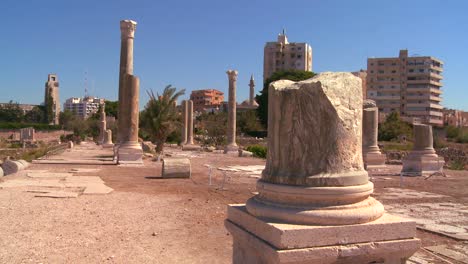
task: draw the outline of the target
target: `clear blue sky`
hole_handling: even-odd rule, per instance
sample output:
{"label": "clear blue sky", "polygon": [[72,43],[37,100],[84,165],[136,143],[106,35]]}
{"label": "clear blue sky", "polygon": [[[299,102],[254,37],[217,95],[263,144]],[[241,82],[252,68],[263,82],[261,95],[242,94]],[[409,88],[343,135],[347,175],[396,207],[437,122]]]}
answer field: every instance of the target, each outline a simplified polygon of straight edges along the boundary
{"label": "clear blue sky", "polygon": [[44,85],[48,73],[57,73],[59,77],[61,101],[73,96],[84,96],[84,71],[88,72],[88,86],[92,95],[116,100],[118,92],[118,77],[120,42],[119,20],[132,19],[138,22],[135,40],[135,53],[134,74],[141,78],[141,108],[147,102],[146,89],[161,91],[168,84],[190,91],[196,89],[215,88],[227,93],[227,69],[237,69],[239,73],[238,84],[238,102],[248,98],[248,81],[252,73],[257,81],[256,92],[262,88],[263,48],[266,41],[275,41],[278,33],[285,27],[290,42],[308,42],[313,48],[313,71],[353,71],[365,68],[367,57],[396,57],[400,49],[409,49],[409,54],[430,55],[445,61],[443,96],[442,104],[446,107],[468,110],[468,14],[468,1],[419,0],[413,1],[321,1],[303,0],[289,1],[221,0],[173,1],[94,0],[66,1],[0,0],[0,14],[3,24],[0,36],[0,102],[13,101],[38,104],[43,101]]}

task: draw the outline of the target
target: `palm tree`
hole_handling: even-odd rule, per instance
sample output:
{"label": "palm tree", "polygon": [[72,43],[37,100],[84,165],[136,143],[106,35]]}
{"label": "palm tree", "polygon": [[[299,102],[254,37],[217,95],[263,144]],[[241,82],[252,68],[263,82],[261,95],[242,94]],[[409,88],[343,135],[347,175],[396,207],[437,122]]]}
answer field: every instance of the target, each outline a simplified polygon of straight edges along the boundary
{"label": "palm tree", "polygon": [[177,92],[177,88],[167,85],[162,94],[156,94],[156,96],[152,90],[146,92],[150,98],[141,114],[141,128],[150,135],[151,140],[156,143],[156,152],[161,153],[165,142],[168,136],[174,131],[182,126],[181,124],[176,106],[177,99],[181,96],[185,94],[185,88]]}

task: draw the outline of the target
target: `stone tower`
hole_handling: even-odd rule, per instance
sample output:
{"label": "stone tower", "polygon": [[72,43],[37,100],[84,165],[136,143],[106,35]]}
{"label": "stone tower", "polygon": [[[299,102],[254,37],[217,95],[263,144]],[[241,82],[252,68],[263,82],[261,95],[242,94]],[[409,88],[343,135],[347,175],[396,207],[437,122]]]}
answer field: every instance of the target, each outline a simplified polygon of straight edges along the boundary
{"label": "stone tower", "polygon": [[254,90],[255,84],[253,75],[252,73],[249,84],[250,89],[249,98],[249,105],[252,106],[254,105],[254,92],[255,94]]}
{"label": "stone tower", "polygon": [[44,103],[47,109],[48,102],[49,104],[49,98],[52,102],[52,119],[50,120],[50,124],[58,125],[59,123],[60,104],[59,97],[59,84],[58,79],[56,74],[50,74],[49,73],[47,82],[45,84],[45,94]]}

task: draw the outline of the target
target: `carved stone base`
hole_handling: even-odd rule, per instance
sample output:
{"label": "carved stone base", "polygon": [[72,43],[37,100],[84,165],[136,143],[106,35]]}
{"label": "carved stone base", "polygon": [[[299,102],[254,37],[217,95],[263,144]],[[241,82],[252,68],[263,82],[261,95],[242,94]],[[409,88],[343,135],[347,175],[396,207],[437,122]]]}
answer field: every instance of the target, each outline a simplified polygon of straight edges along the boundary
{"label": "carved stone base", "polygon": [[420,248],[420,240],[415,237],[416,229],[415,222],[391,215],[385,214],[380,218],[372,222],[361,224],[337,226],[317,226],[276,223],[263,220],[249,214],[244,205],[228,205],[228,218],[225,222],[226,227],[233,237],[233,264],[268,263],[313,263],[321,264],[334,263],[359,263],[363,264],[374,263],[401,264]]}
{"label": "carved stone base", "polygon": [[119,146],[117,152],[117,161],[119,165],[143,165],[143,159],[142,161],[143,151],[140,144],[136,143],[124,143]]}
{"label": "carved stone base", "polygon": [[225,146],[224,153],[225,154],[236,154],[238,155],[239,146],[237,145],[232,144],[230,145]]}
{"label": "carved stone base", "polygon": [[106,143],[101,145],[103,146],[101,147],[106,148],[113,148],[114,146],[114,144],[112,143],[108,143],[110,144]]}
{"label": "carved stone base", "polygon": [[402,163],[403,163],[402,174],[409,176],[426,176],[436,172],[441,171],[443,167],[445,162],[443,157],[440,157],[436,155],[413,155],[410,153],[407,157],[403,158]]}
{"label": "carved stone base", "polygon": [[277,221],[297,224],[316,225],[344,225],[364,223],[375,220],[382,216],[384,212],[384,208],[382,204],[373,198],[369,196],[373,191],[373,184],[370,182],[361,185],[330,187],[312,187],[275,184],[268,183],[261,180],[257,182],[257,190],[259,194],[249,199],[245,205],[249,213],[258,217],[268,219],[273,219]]}
{"label": "carved stone base", "polygon": [[363,156],[364,163],[366,167],[377,166],[385,166],[386,156],[385,154],[379,153],[364,153]]}
{"label": "carved stone base", "polygon": [[182,146],[182,150],[185,151],[197,151],[201,150],[201,146],[194,144],[186,144]]}

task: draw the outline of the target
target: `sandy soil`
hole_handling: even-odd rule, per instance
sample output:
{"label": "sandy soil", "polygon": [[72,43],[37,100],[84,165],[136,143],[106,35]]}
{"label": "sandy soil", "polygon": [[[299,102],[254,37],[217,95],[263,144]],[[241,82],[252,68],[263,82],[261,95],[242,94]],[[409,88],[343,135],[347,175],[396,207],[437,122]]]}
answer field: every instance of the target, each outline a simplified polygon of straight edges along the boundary
{"label": "sandy soil", "polygon": [[[76,175],[99,176],[115,191],[107,195],[82,195],[77,198],[59,199],[34,197],[33,193],[26,192],[24,188],[5,188],[0,190],[0,263],[99,263],[103,262],[116,263],[231,263],[232,239],[226,230],[223,222],[226,216],[226,205],[232,203],[244,203],[255,191],[255,183],[257,179],[244,173],[227,173],[224,189],[219,188],[223,184],[224,173],[215,169],[213,173],[212,186],[209,183],[207,164],[217,167],[232,165],[264,165],[264,160],[253,158],[242,158],[215,153],[204,153],[199,156],[192,157],[192,179],[161,179],[161,163],[146,159],[144,167],[125,167],[109,165],[79,165],[33,164],[28,170],[47,170],[55,172],[67,172],[74,168],[100,168],[95,172],[77,173]],[[464,204],[468,204],[468,172],[448,171],[449,178],[436,176],[426,180],[422,178],[404,178],[404,188],[441,194],[449,196],[445,200]],[[393,176],[377,176],[373,178],[377,193],[384,193],[386,188],[400,188],[400,178]],[[460,243],[453,239],[418,230],[418,235],[423,241],[423,245],[455,244]],[[400,205],[416,202],[413,200],[382,200],[384,204]],[[93,151],[77,152],[77,159],[93,158]],[[2,178],[6,180],[25,176],[20,174]],[[100,151],[98,159],[111,154]],[[62,154],[71,157],[75,155],[73,151]]]}

